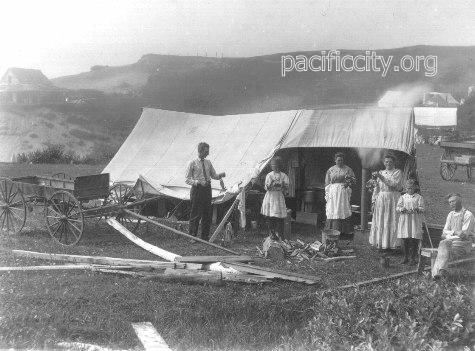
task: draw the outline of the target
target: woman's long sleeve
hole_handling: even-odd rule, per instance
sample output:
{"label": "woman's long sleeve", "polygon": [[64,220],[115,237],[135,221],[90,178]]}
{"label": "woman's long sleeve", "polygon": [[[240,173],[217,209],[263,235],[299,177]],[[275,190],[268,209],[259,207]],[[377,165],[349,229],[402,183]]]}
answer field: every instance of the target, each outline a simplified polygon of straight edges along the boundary
{"label": "woman's long sleeve", "polygon": [[329,185],[331,181],[330,180],[330,170],[327,170],[325,178],[325,186]]}

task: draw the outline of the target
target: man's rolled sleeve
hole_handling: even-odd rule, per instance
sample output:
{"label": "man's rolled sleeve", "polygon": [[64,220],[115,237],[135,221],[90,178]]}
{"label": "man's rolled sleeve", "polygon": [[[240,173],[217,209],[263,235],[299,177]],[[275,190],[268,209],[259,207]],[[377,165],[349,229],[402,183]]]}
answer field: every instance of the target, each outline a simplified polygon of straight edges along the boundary
{"label": "man's rolled sleeve", "polygon": [[211,162],[209,163],[210,165],[210,176],[212,179],[219,180],[220,178],[217,174]]}
{"label": "man's rolled sleeve", "polygon": [[452,216],[452,211],[447,217],[445,225],[443,229],[442,238],[447,238],[445,237],[453,236],[454,234],[454,230],[449,230],[451,218]]}

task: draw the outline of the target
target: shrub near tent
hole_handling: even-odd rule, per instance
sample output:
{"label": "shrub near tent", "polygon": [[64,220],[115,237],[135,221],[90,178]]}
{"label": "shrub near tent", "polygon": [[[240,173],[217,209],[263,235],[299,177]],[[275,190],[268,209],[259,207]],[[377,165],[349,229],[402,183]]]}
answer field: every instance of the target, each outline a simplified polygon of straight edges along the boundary
{"label": "shrub near tent", "polygon": [[16,160],[17,163],[26,163],[30,162],[36,164],[66,164],[70,163],[81,164],[101,164],[109,162],[113,157],[115,153],[115,149],[102,146],[95,147],[91,153],[82,157],[76,154],[74,151],[70,152],[65,152],[65,146],[60,144],[52,144],[40,150],[36,150],[28,153],[21,153],[17,155]]}

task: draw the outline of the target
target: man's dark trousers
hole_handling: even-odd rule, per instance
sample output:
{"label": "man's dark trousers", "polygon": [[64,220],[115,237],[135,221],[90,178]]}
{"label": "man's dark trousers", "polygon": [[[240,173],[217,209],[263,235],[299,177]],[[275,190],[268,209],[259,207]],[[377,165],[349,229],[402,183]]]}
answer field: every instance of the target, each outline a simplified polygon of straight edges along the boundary
{"label": "man's dark trousers", "polygon": [[211,201],[212,199],[211,186],[203,186],[199,184],[192,186],[190,193],[191,206],[191,210],[189,224],[189,234],[197,237],[198,231],[199,223],[201,219],[201,238],[204,240],[208,240],[210,231],[210,226],[212,214],[212,206]]}

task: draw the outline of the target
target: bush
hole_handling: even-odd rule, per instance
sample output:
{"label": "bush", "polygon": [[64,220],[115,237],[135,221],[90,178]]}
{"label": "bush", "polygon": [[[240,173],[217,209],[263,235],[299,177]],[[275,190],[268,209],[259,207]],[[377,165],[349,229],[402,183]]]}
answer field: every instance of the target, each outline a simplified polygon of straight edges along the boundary
{"label": "bush", "polygon": [[[64,163],[87,164],[102,164],[107,163],[112,159],[118,149],[107,145],[96,145],[93,150],[87,155],[82,157],[73,152],[65,152],[65,146],[60,144],[51,144],[40,150],[36,150],[28,153],[17,154],[17,163],[27,163],[29,162],[37,164],[44,163]],[[81,140],[78,144],[85,144]]]}
{"label": "bush", "polygon": [[37,164],[44,163],[68,163],[77,162],[78,156],[73,153],[66,153],[64,145],[58,144],[51,144],[40,150],[36,150],[25,154],[26,153],[18,154],[17,157],[17,162],[21,163],[28,162]]}
{"label": "bush", "polygon": [[470,292],[466,286],[451,283],[439,284],[418,278],[411,278],[403,282],[399,281],[380,286],[373,286],[369,288],[336,292],[318,297],[314,305],[315,314],[304,330],[298,332],[282,344],[280,349],[293,350],[313,349],[318,350],[409,350],[441,350],[470,344],[470,340],[474,335],[471,311]]}

